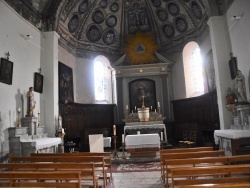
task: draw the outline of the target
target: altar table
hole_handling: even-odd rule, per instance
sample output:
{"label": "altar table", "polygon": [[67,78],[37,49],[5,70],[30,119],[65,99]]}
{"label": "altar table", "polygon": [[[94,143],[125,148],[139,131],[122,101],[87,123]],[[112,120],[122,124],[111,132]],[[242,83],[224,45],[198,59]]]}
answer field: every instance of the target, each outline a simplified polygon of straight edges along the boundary
{"label": "altar table", "polygon": [[228,155],[234,155],[241,154],[240,151],[241,153],[244,149],[247,153],[246,149],[249,148],[250,148],[250,130],[231,129],[226,129],[224,130],[215,130],[214,132],[214,136],[215,144],[219,145],[219,148],[225,150],[225,154]]}
{"label": "altar table", "polygon": [[156,129],[160,129],[158,130],[163,131],[164,138],[163,139],[166,143],[167,141],[167,136],[165,124],[151,124],[147,125],[141,124],[138,125],[139,124],[134,125],[128,125],[124,126],[124,135],[126,139],[126,133],[127,135],[126,131],[129,130],[134,130],[138,131],[149,130],[150,133],[150,130]]}
{"label": "altar table", "polygon": [[21,145],[22,155],[23,157],[28,156],[30,156],[30,153],[48,152],[57,152],[58,146],[58,145],[62,143],[62,142],[61,138],[56,137],[54,138],[47,138],[29,139],[24,139],[20,140]]}
{"label": "altar table", "polygon": [[127,135],[125,138],[125,146],[126,150],[134,156],[156,156],[156,151],[159,151],[160,147],[160,139],[159,134],[140,134],[136,135]]}

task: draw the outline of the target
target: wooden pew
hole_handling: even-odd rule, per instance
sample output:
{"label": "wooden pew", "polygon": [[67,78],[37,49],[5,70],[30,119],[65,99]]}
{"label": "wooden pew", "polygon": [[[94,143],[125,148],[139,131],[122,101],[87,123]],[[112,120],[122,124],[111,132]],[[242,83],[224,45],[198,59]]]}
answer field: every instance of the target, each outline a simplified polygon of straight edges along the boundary
{"label": "wooden pew", "polygon": [[181,187],[183,188],[240,188],[238,187],[243,188],[248,188],[250,187],[250,183],[224,183],[220,184],[207,184],[191,185],[187,185]]}
{"label": "wooden pew", "polygon": [[105,166],[106,167],[107,167],[110,174],[110,177],[107,177],[109,180],[112,179],[112,162],[111,158],[112,158],[111,152],[74,152],[72,153],[31,153],[30,155],[33,157],[38,157],[61,156],[104,156]]}
{"label": "wooden pew", "polygon": [[[201,147],[185,148],[180,148],[170,149],[166,149],[160,150],[160,157],[162,154],[173,153],[182,153],[191,152],[206,151],[212,151],[215,149],[211,146],[207,147]],[[164,165],[162,161],[161,162],[161,177],[163,177],[163,168],[162,170],[163,165]]]}
{"label": "wooden pew", "polygon": [[204,167],[176,168],[169,169],[171,170],[172,186],[173,188],[176,186],[193,185],[197,184],[222,183],[233,183],[246,182],[250,182],[250,164],[246,164],[242,165],[228,165],[214,166]]}
{"label": "wooden pew", "polygon": [[[95,188],[99,187],[98,186],[98,177],[95,172],[95,168],[94,163],[0,163],[0,169],[10,171],[27,171],[25,172],[37,171],[48,172],[48,173],[56,171],[80,171],[81,175],[82,185],[87,186],[92,186]],[[90,180],[92,181],[92,183],[87,181]]]}
{"label": "wooden pew", "polygon": [[164,172],[165,176],[165,181],[167,185],[170,171],[171,168],[186,167],[208,166],[224,165],[239,164],[241,163],[248,164],[246,163],[250,164],[250,155],[239,155],[237,156],[229,156],[211,157],[196,158],[180,159],[166,159],[165,161],[166,171]]}
{"label": "wooden pew", "polygon": [[225,154],[224,150],[216,150],[214,151],[204,151],[190,152],[172,153],[161,154],[160,156],[161,172],[161,177],[163,181],[164,185],[165,184],[167,179],[164,178],[168,175],[166,175],[165,172],[167,172],[166,167],[166,163],[165,165],[166,160],[175,159],[195,158],[208,157],[214,157],[221,156],[225,156]]}
{"label": "wooden pew", "polygon": [[91,163],[91,162],[95,164],[95,170],[100,171],[100,169],[103,175],[103,183],[105,188],[107,185],[107,172],[108,168],[106,167],[105,166],[104,157],[102,156],[60,156],[42,157],[11,157],[11,155],[8,155],[10,162],[14,163],[18,163],[37,162],[42,162],[61,163]]}
{"label": "wooden pew", "polygon": [[42,187],[73,188],[81,188],[81,172],[75,171],[59,171],[61,172],[56,171],[48,173],[49,172],[16,172],[10,171],[8,172],[0,172],[0,186],[3,187]]}
{"label": "wooden pew", "polygon": [[215,149],[211,146],[212,147],[208,146],[210,147],[198,147],[188,148],[184,148],[168,149],[160,150],[160,156],[161,154],[170,153],[176,153],[191,152],[206,151],[212,151]]}

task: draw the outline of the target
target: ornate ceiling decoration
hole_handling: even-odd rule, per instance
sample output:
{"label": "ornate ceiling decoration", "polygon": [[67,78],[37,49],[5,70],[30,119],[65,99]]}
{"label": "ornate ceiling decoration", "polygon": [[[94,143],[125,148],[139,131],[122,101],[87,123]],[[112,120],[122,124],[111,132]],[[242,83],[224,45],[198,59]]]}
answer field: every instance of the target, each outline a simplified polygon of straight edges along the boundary
{"label": "ornate ceiling decoration", "polygon": [[156,42],[160,47],[159,52],[170,54],[181,49],[184,44],[189,41],[195,39],[199,40],[206,31],[208,18],[212,15],[219,15],[224,14],[227,9],[234,0],[216,0],[212,1],[208,0],[120,0],[69,0],[65,1],[57,0],[20,0],[16,1],[10,0],[4,0],[11,6],[24,18],[29,21],[42,31],[49,31],[56,30],[60,36],[59,44],[64,47],[70,52],[77,56],[83,56],[89,54],[90,51],[96,53],[106,55],[116,60],[123,55],[121,49],[124,48],[125,40],[125,36],[133,36],[139,31],[145,33],[154,33]]}
{"label": "ornate ceiling decoration", "polygon": [[132,65],[141,64],[156,63],[155,51],[160,47],[155,43],[154,38],[155,38],[153,34],[152,33],[148,34],[142,33],[143,32],[138,32],[134,35],[125,37],[125,46],[123,49],[124,54],[128,55],[127,56],[127,60],[125,61]]}

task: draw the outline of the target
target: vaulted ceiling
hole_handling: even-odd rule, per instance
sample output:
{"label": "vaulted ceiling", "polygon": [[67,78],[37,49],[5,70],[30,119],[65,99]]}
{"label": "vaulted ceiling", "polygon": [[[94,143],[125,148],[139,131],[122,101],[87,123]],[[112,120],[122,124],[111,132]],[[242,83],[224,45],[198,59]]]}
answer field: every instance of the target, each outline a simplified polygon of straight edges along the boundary
{"label": "vaulted ceiling", "polygon": [[199,41],[206,34],[207,28],[207,21],[211,15],[223,15],[227,9],[234,0],[18,0],[4,0],[11,6],[24,18],[29,21],[42,31],[49,31],[56,30],[60,36],[59,44],[78,57],[86,56],[89,52],[108,55],[112,59],[117,59],[123,55],[123,49],[126,45],[126,40],[127,36],[136,36],[136,33],[139,31],[145,34],[154,34],[154,43],[159,46],[158,53],[170,54],[180,50],[187,41],[194,40]]}

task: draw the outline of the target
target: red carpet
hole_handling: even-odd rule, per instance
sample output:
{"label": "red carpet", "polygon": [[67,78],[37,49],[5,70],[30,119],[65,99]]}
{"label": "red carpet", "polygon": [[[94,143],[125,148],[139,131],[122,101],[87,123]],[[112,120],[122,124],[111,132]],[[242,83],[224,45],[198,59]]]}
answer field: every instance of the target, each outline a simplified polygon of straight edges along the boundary
{"label": "red carpet", "polygon": [[112,164],[112,172],[116,173],[127,172],[140,172],[155,171],[159,171],[160,169],[160,162],[150,162],[146,163],[136,163],[120,164]]}

